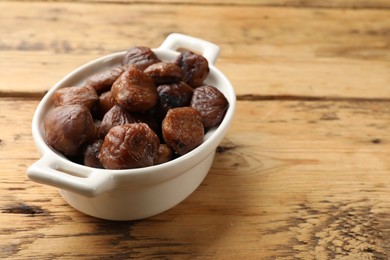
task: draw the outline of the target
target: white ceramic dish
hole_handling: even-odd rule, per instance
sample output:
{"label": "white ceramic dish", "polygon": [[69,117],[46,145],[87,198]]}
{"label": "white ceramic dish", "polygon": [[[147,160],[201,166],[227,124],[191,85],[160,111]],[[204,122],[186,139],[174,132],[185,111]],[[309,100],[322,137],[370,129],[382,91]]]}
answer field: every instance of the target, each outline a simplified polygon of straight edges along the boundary
{"label": "white ceramic dish", "polygon": [[46,113],[53,108],[53,93],[60,88],[80,84],[89,76],[97,72],[119,64],[125,52],[114,53],[92,61],[76,69],[57,83],[45,96],[40,103],[35,112],[32,123],[32,134],[37,147],[43,156],[27,169],[28,178],[34,181],[59,188],[60,193],[67,203],[76,209],[84,213],[95,217],[112,220],[131,220],[149,217],[160,213],[180,203],[198,187],[210,170],[217,147],[225,135],[232,121],[235,109],[236,97],[232,86],[226,77],[213,65],[218,57],[219,53],[219,47],[207,41],[180,34],[170,34],[161,46],[153,50],[160,59],[170,61],[180,54],[176,51],[180,48],[189,49],[201,54],[209,61],[210,73],[205,82],[216,87],[223,92],[229,102],[229,107],[223,120],[218,127],[209,131],[206,135],[203,144],[192,151],[172,161],[162,164],[144,168],[124,170],[115,170],[97,169],[81,165],[70,161],[53,150],[47,145],[44,139],[43,120]]}

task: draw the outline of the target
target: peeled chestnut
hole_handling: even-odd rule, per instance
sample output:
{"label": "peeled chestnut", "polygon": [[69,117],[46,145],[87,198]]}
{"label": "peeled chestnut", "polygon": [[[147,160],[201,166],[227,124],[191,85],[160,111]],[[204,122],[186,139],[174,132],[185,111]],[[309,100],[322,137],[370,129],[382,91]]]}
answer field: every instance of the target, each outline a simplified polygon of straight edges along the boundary
{"label": "peeled chestnut", "polygon": [[128,50],[122,59],[122,65],[132,65],[137,67],[138,69],[143,70],[145,69],[152,64],[156,63],[160,61],[155,54],[150,48],[142,46],[138,46],[140,47],[135,47]]}
{"label": "peeled chestnut", "polygon": [[191,106],[200,112],[202,119],[203,124],[206,129],[210,128],[219,124],[222,120],[228,107],[228,102],[226,98],[223,93],[216,88],[212,86],[202,86],[195,89],[192,98],[191,102]]}
{"label": "peeled chestnut", "polygon": [[200,113],[196,109],[189,107],[180,107],[178,108],[174,108],[169,110],[167,114],[162,123],[162,131],[163,137],[165,141],[174,151],[180,155],[185,154],[192,150],[198,146],[203,142],[204,136],[204,128],[202,123],[202,119]]}
{"label": "peeled chestnut", "polygon": [[172,149],[166,144],[160,144],[157,155],[156,156],[154,159],[154,165],[161,164],[170,161],[172,158]]}
{"label": "peeled chestnut", "polygon": [[180,68],[175,64],[173,63],[164,62],[160,62],[151,65],[144,70],[145,73],[151,77],[152,77],[156,85],[157,86],[163,84],[169,84],[179,82],[182,78],[182,72]]}
{"label": "peeled chestnut", "polygon": [[132,66],[121,75],[114,83],[111,89],[112,95],[115,101],[124,108],[129,111],[137,112],[141,112],[149,110],[155,106],[157,102],[158,98],[158,94],[153,79],[142,71],[133,66]]}
{"label": "peeled chestnut", "polygon": [[165,115],[168,110],[172,108],[179,107],[189,106],[190,104],[193,93],[193,89],[190,86],[183,82],[171,84],[166,84],[158,86],[157,90],[159,95],[159,104],[158,109],[160,109],[159,114]]}
{"label": "peeled chestnut", "polygon": [[92,140],[96,135],[96,128],[91,113],[87,107],[80,105],[63,105],[55,108],[49,111],[44,120],[45,139],[48,145],[67,156],[75,156],[79,154],[81,146],[87,142]]}
{"label": "peeled chestnut", "polygon": [[92,87],[86,86],[72,86],[74,87],[70,87],[62,88],[56,91],[54,95],[54,105],[57,106],[68,105],[72,105],[76,104],[83,105],[87,107],[91,110],[92,110],[98,99],[98,96],[96,92]]}
{"label": "peeled chestnut", "polygon": [[122,107],[118,105],[114,105],[104,116],[101,122],[99,129],[99,133],[98,133],[100,138],[104,138],[104,137],[112,127],[129,123],[131,122],[129,115]]}
{"label": "peeled chestnut", "polygon": [[209,72],[209,68],[207,59],[202,56],[186,50],[181,53],[177,58],[175,62],[181,69],[183,73],[183,80],[193,88],[197,87],[203,84],[203,82],[207,77]]}
{"label": "peeled chestnut", "polygon": [[99,159],[104,168],[109,169],[124,169],[145,167],[153,165],[156,156],[159,148],[160,142],[158,137],[145,123],[134,123],[112,127],[105,137],[99,154]]}
{"label": "peeled chestnut", "polygon": [[99,72],[89,77],[86,82],[85,85],[92,87],[98,94],[108,91],[109,91],[112,85],[115,81],[124,71],[124,67],[120,66]]}
{"label": "peeled chestnut", "polygon": [[88,144],[85,149],[83,155],[83,162],[85,166],[87,166],[97,168],[103,168],[103,166],[101,164],[98,156],[102,145],[103,141],[102,139],[98,139],[92,143]]}
{"label": "peeled chestnut", "polygon": [[109,91],[102,93],[99,97],[98,102],[96,106],[96,111],[97,115],[99,118],[103,118],[103,117],[116,103],[112,96],[112,92],[110,91]]}

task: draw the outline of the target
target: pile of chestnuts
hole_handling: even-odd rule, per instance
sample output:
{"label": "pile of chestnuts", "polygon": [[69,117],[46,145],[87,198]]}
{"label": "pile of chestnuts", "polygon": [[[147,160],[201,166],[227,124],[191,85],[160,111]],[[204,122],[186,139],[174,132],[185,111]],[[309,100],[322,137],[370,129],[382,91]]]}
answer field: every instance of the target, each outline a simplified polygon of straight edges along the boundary
{"label": "pile of chestnuts", "polygon": [[80,86],[73,86],[59,89],[54,94],[54,108],[47,113],[44,120],[45,139],[48,145],[71,160],[90,167],[110,169],[127,169],[145,167],[163,163],[188,153],[203,142],[205,133],[211,128],[217,126],[222,120],[229,105],[225,96],[217,88],[203,84],[209,72],[209,66],[207,60],[202,56],[189,51],[184,51],[174,60],[169,62],[161,61],[149,47],[135,47],[128,50],[122,60],[121,66],[114,67],[90,76]]}

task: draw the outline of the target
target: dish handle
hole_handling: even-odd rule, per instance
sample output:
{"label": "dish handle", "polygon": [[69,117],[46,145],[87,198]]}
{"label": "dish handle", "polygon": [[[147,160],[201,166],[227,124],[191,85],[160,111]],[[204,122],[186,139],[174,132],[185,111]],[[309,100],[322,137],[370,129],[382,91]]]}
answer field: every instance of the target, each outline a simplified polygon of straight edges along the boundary
{"label": "dish handle", "polygon": [[56,162],[52,157],[46,155],[37,161],[28,168],[27,174],[30,179],[37,182],[73,192],[88,197],[95,197],[104,192],[111,190],[115,186],[111,174],[106,174],[97,172],[92,168],[80,173],[80,168],[76,169],[76,167],[69,167],[68,163],[65,171],[60,162]]}
{"label": "dish handle", "polygon": [[186,35],[177,33],[173,33],[168,36],[160,46],[159,49],[164,49],[176,51],[182,48],[190,50],[202,55],[207,59],[210,64],[214,64],[219,56],[220,50],[219,46],[207,41],[201,39]]}

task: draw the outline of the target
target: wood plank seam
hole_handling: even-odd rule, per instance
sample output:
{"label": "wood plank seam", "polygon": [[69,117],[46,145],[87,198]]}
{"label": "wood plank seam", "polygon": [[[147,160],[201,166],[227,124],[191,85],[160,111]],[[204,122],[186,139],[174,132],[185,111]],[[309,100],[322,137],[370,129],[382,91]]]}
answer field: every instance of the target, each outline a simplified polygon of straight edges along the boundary
{"label": "wood plank seam", "polygon": [[390,102],[390,97],[386,98],[373,98],[355,97],[351,97],[323,96],[318,96],[320,97],[315,96],[293,95],[256,95],[247,94],[243,95],[237,95],[237,101],[273,101],[271,100],[279,101],[333,101],[338,102],[336,101],[343,102],[362,102],[366,101],[375,102]]}
{"label": "wood plank seam", "polygon": [[[242,95],[237,95],[236,97],[237,101],[299,101],[322,101],[345,102],[390,102],[390,98],[373,98],[351,97],[322,96],[319,97],[315,96],[293,95],[259,95],[246,94]],[[0,99],[2,98],[6,99],[11,98],[23,99],[32,100],[41,100],[47,92],[46,90],[44,93],[40,92],[10,92],[0,91]]]}

